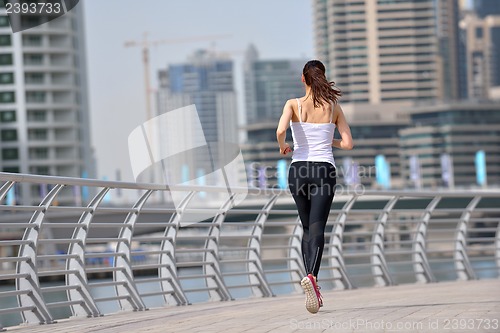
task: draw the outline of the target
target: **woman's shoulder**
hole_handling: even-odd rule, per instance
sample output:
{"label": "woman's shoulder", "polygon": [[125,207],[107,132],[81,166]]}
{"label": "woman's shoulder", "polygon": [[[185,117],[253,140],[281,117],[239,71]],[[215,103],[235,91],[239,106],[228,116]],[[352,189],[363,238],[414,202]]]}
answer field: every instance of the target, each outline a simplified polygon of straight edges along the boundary
{"label": "woman's shoulder", "polygon": [[287,100],[285,104],[285,106],[288,106],[293,108],[291,109],[296,109],[298,108],[298,104],[300,100],[300,97],[295,97],[297,98],[292,98]]}
{"label": "woman's shoulder", "polygon": [[297,105],[298,101],[300,101],[302,97],[296,97],[288,99],[286,103],[294,104]]}
{"label": "woman's shoulder", "polygon": [[341,115],[343,112],[342,108],[338,102],[338,101],[334,103],[332,103],[333,107],[333,116],[334,120],[333,122],[335,123],[340,113]]}

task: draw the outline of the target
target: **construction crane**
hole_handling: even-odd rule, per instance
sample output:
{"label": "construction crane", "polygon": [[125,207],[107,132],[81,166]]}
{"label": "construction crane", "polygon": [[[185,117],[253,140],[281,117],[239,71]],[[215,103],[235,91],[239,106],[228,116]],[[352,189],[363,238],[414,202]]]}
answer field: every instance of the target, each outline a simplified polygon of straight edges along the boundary
{"label": "construction crane", "polygon": [[150,99],[151,88],[150,77],[149,75],[150,71],[149,48],[152,46],[156,46],[162,44],[177,44],[194,42],[207,41],[213,41],[217,39],[230,38],[232,35],[216,35],[194,36],[178,39],[148,40],[148,32],[145,32],[142,40],[138,40],[126,41],[124,45],[126,47],[142,47],[143,64],[146,99],[146,112],[147,120],[151,119],[152,115]]}

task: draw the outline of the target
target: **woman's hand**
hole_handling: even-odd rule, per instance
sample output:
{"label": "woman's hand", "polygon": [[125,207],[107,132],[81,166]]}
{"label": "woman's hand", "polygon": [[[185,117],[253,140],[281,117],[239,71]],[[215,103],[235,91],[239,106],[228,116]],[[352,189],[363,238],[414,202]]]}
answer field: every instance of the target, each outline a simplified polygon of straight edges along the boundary
{"label": "woman's hand", "polygon": [[280,145],[280,154],[285,155],[289,154],[288,153],[292,152],[292,150],[290,146],[288,145],[290,144],[285,143],[282,145]]}

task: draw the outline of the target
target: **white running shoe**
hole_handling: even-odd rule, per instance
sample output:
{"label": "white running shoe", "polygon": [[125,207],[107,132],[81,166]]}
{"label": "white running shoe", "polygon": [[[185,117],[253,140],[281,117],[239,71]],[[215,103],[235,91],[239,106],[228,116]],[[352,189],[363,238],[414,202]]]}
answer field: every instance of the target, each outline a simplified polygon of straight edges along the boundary
{"label": "white running shoe", "polygon": [[312,281],[311,281],[310,277],[306,276],[301,281],[301,285],[303,289],[306,296],[305,304],[306,308],[309,312],[314,314],[318,312],[320,307],[319,299]]}

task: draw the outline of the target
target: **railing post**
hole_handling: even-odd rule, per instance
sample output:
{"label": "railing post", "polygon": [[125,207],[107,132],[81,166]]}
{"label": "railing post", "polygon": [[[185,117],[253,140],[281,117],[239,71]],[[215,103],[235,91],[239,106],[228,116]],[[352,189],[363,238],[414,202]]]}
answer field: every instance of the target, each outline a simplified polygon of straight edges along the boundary
{"label": "railing post", "polygon": [[232,207],[235,194],[231,194],[219,209],[222,211],[215,215],[209,228],[208,237],[205,243],[206,252],[204,252],[204,261],[211,263],[208,265],[204,265],[203,268],[204,274],[206,275],[205,280],[207,287],[210,288],[208,291],[211,300],[221,300],[225,301],[233,299],[223,279],[220,267],[220,263],[218,255],[219,253],[219,248],[220,228],[227,215],[227,211]]}
{"label": "railing post", "polygon": [[[261,296],[268,297],[273,296],[273,293],[268,283],[264,273],[261,255],[262,235],[264,230],[264,226],[269,216],[269,213],[276,202],[278,198],[279,194],[274,194],[261,210],[255,221],[254,227],[252,229],[251,237],[248,243],[248,247],[251,249],[248,253],[248,269],[250,273],[255,273],[249,275],[250,284],[258,284]],[[256,288],[252,287],[255,295]]]}
{"label": "railing post", "polygon": [[399,199],[399,196],[394,196],[385,206],[377,221],[372,239],[372,249],[370,259],[371,257],[372,270],[376,284],[380,286],[393,285],[394,283],[389,272],[384,252],[384,237],[385,229],[388,217],[393,208]]}
{"label": "railing post", "polygon": [[23,290],[30,290],[30,293],[18,295],[17,297],[20,307],[33,307],[32,311],[21,311],[22,320],[27,323],[52,323],[53,320],[49,312],[40,289],[37,266],[37,253],[39,236],[41,231],[46,213],[53,201],[64,185],[57,184],[43,199],[38,206],[44,209],[35,211],[29,222],[35,227],[27,228],[23,236],[23,240],[31,242],[28,244],[21,244],[18,257],[24,257],[29,259],[25,261],[18,261],[16,265],[16,273],[21,274],[28,274],[27,278],[16,278],[16,288],[18,291]]}
{"label": "railing post", "polygon": [[332,271],[334,287],[336,289],[352,289],[353,286],[347,273],[343,257],[342,244],[345,225],[349,212],[358,198],[358,194],[354,194],[351,199],[347,201],[342,208],[341,213],[337,216],[330,240],[329,254],[330,256],[329,263],[330,261],[330,266],[334,268]]}
{"label": "railing post", "polygon": [[426,247],[426,239],[428,226],[432,213],[442,198],[440,196],[436,196],[427,206],[418,224],[414,240],[412,246],[413,265],[415,273],[416,280],[423,283],[436,282],[436,280],[431,270],[427,256]]}
{"label": "railing post", "polygon": [[455,267],[458,279],[465,280],[476,279],[476,276],[473,270],[468,257],[466,247],[467,247],[466,242],[467,228],[469,220],[473,211],[481,199],[481,196],[475,196],[469,203],[462,214],[457,228],[455,242],[454,259],[455,263]]}
{"label": "railing post", "polygon": [[[116,253],[120,253],[124,254],[116,257],[115,258],[113,267],[120,267],[122,270],[114,271],[113,278],[115,282],[121,281],[126,284],[117,284],[115,288],[118,296],[128,296],[124,299],[119,299],[120,306],[122,310],[146,310],[145,304],[140,296],[135,283],[133,273],[131,266],[132,259],[131,250],[131,243],[135,224],[140,213],[144,205],[153,192],[153,190],[148,190],[141,196],[133,206],[134,212],[128,213],[119,234],[119,240],[116,247]],[[126,238],[126,242],[122,240]]]}
{"label": "railing post", "polygon": [[500,220],[497,227],[496,236],[496,249],[495,253],[497,270],[498,270],[498,275],[500,278]]}
{"label": "railing post", "polygon": [[0,201],[2,201],[5,197],[10,189],[15,185],[15,182],[13,181],[8,181],[4,183],[0,189]]}
{"label": "railing post", "polygon": [[95,211],[109,190],[106,186],[94,196],[87,206],[91,210],[83,212],[72,235],[72,239],[79,241],[70,243],[68,250],[68,255],[74,255],[67,258],[66,265],[67,270],[76,271],[66,274],[66,285],[78,285],[79,289],[68,289],[67,294],[68,300],[73,301],[82,301],[82,304],[75,304],[71,305],[71,309],[73,316],[92,316],[96,317],[101,315],[101,314],[90,292],[85,269],[85,253],[86,241],[91,223],[95,215]]}
{"label": "railing post", "polygon": [[184,305],[188,304],[188,300],[182,288],[177,275],[177,269],[175,255],[175,247],[176,239],[183,213],[189,203],[196,193],[195,191],[190,191],[179,204],[176,208],[176,212],[172,215],[164,234],[165,239],[162,242],[160,247],[161,253],[159,260],[160,267],[158,272],[160,280],[160,285],[166,305],[175,302],[176,305]]}
{"label": "railing post", "polygon": [[303,290],[300,284],[294,282],[300,282],[303,277],[306,276],[306,273],[301,253],[301,240],[303,236],[303,229],[302,225],[300,221],[300,216],[296,220],[296,225],[295,225],[290,237],[289,248],[289,256],[291,260],[288,261],[288,267],[290,270],[290,275],[292,283],[296,292],[302,292]]}

